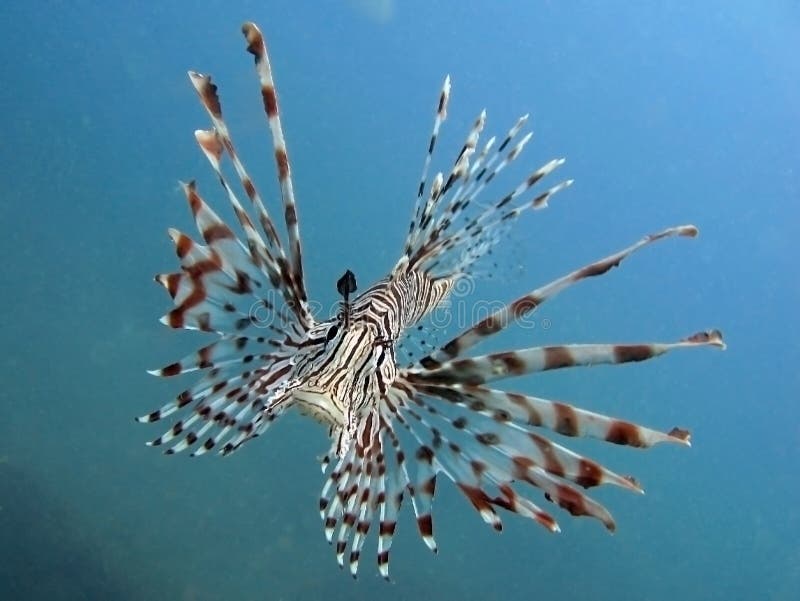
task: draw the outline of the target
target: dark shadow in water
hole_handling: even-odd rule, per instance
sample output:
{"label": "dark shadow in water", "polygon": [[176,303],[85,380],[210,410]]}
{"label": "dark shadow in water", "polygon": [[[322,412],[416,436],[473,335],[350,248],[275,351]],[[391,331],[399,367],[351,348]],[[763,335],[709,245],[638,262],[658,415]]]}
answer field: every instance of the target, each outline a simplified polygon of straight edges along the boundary
{"label": "dark shadow in water", "polygon": [[131,599],[124,589],[123,580],[118,580],[104,560],[102,544],[87,535],[80,522],[58,499],[23,471],[8,464],[0,464],[0,599],[17,600],[122,600]]}

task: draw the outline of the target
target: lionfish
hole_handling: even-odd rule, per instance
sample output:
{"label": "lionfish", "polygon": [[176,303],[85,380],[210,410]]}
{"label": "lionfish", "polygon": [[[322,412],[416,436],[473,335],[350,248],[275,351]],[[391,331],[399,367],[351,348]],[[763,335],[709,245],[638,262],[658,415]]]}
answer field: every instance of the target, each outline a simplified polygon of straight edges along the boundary
{"label": "lionfish", "polygon": [[[205,203],[193,181],[182,186],[204,245],[171,228],[181,271],[156,276],[176,305],[161,320],[166,326],[216,333],[216,340],[183,359],[150,373],[167,377],[201,370],[203,378],[163,407],[136,419],[152,423],[177,414],[178,420],[150,446],[167,446],[168,455],[189,449],[197,456],[215,449],[226,456],[265,432],[278,417],[293,407],[329,428],[330,450],[321,461],[325,480],[319,506],[326,536],[343,568],[347,549],[350,573],[356,575],[363,545],[372,525],[377,522],[377,568],[388,579],[390,550],[404,496],[409,495],[422,541],[435,553],[431,508],[439,475],[453,482],[488,525],[502,529],[498,508],[530,518],[554,533],[560,530],[554,518],[520,490],[525,483],[541,490],[545,499],[575,516],[592,516],[612,532],[616,525],[608,510],[581,490],[607,483],[642,493],[634,477],[620,475],[548,438],[543,429],[568,437],[590,437],[621,445],[647,447],[664,442],[690,446],[690,432],[676,427],[666,433],[560,402],[490,387],[494,381],[562,368],[643,361],[679,348],[724,345],[720,331],[710,329],[671,343],[544,345],[468,357],[471,348],[526,317],[552,297],[582,280],[606,273],[639,249],[666,238],[697,236],[692,224],[669,228],[516,298],[419,359],[405,362],[398,356],[406,336],[450,296],[456,284],[498,241],[502,232],[528,210],[545,208],[552,196],[572,184],[569,179],[524,199],[533,188],[565,161],[554,159],[533,171],[513,190],[490,202],[477,202],[498,174],[518,158],[532,133],[521,134],[528,116],[520,118],[497,145],[494,137],[478,147],[487,116],[484,110],[474,122],[448,174],[438,173],[429,185],[427,175],[450,96],[449,76],[443,83],[403,254],[387,276],[357,296],[355,275],[348,270],[336,283],[342,299],[333,318],[316,320],[306,293],[295,195],[272,70],[262,33],[253,22],[242,25],[248,52],[253,55],[272,140],[286,231],[285,242],[237,153],[223,115],[216,86],[206,74],[188,73],[214,128],[195,132],[196,140],[220,182],[242,230],[240,237]],[[231,163],[251,206],[247,211],[223,171],[223,158]]]}

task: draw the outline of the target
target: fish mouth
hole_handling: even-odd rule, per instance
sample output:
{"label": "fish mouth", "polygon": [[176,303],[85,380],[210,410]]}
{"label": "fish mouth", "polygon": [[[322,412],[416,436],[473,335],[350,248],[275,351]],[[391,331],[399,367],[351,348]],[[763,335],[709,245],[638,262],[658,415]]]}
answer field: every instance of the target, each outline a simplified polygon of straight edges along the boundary
{"label": "fish mouth", "polygon": [[292,396],[300,412],[304,415],[308,416],[325,425],[332,426],[341,427],[344,422],[344,415],[338,404],[334,401],[330,395],[321,390],[306,388],[299,388],[292,391]]}

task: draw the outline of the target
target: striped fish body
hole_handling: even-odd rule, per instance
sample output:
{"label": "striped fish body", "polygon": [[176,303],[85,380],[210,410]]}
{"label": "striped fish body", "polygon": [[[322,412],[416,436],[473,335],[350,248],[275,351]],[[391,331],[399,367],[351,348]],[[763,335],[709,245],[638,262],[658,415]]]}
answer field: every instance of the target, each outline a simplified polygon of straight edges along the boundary
{"label": "striped fish body", "polygon": [[[696,237],[698,230],[692,224],[667,228],[514,298],[419,359],[400,363],[397,356],[405,336],[448,297],[461,277],[476,277],[478,264],[522,216],[546,207],[555,194],[571,185],[570,179],[537,191],[538,184],[565,162],[556,158],[529,172],[519,185],[496,194],[498,176],[521,155],[532,134],[523,132],[528,116],[518,119],[504,135],[480,142],[487,118],[484,110],[476,118],[450,168],[428,180],[428,172],[450,98],[450,79],[446,78],[437,103],[432,132],[401,257],[387,277],[350,301],[356,283],[349,270],[336,286],[345,299],[336,317],[318,322],[311,311],[305,285],[298,208],[273,75],[262,33],[252,22],[243,26],[248,51],[253,57],[272,139],[284,226],[283,235],[239,157],[223,116],[218,90],[209,76],[190,71],[189,77],[211,121],[212,129],[195,131],[196,140],[217,178],[238,222],[238,233],[217,215],[192,182],[182,186],[202,242],[170,229],[181,269],[156,276],[175,305],[161,320],[170,327],[208,331],[215,341],[152,373],[165,378],[198,371],[197,381],[161,407],[136,419],[147,424],[171,418],[169,429],[149,443],[172,454],[187,450],[197,456],[215,450],[226,456],[265,432],[284,412],[293,408],[329,428],[330,447],[322,462],[326,477],[318,504],[326,538],[334,545],[337,561],[355,577],[367,535],[377,529],[377,568],[388,580],[390,551],[403,500],[410,499],[420,536],[434,552],[432,507],[438,479],[452,482],[491,528],[501,530],[500,509],[533,520],[553,532],[560,530],[555,519],[530,494],[575,516],[589,516],[613,531],[615,523],[607,509],[585,493],[585,489],[608,484],[641,493],[639,483],[567,448],[551,436],[591,438],[642,449],[665,442],[689,447],[690,433],[679,426],[663,431],[581,408],[576,404],[495,388],[495,383],[544,371],[645,361],[680,348],[725,347],[719,330],[704,330],[673,342],[603,343],[536,346],[480,355],[469,354],[474,347],[521,321],[558,294],[586,280],[606,274],[640,250],[664,239]],[[222,163],[230,162],[239,184],[235,186]]]}
{"label": "striped fish body", "polygon": [[297,365],[296,386],[289,391],[301,412],[330,427],[336,446],[336,456],[343,456],[356,435],[359,424],[366,424],[368,415],[375,412],[377,404],[397,377],[398,369],[395,345],[403,333],[421,320],[447,296],[452,287],[453,281],[447,278],[431,279],[423,273],[395,271],[391,276],[377,283],[362,294],[335,319],[320,324],[313,329],[308,339],[310,349],[303,353]]}

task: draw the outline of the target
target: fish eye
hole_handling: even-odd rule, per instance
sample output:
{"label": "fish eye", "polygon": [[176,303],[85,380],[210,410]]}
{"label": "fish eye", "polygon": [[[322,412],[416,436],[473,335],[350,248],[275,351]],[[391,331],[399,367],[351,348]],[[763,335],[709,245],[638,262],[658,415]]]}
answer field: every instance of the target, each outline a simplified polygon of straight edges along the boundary
{"label": "fish eye", "polygon": [[337,324],[333,324],[329,329],[326,335],[325,341],[328,342],[335,338],[338,333],[338,329],[339,329]]}

